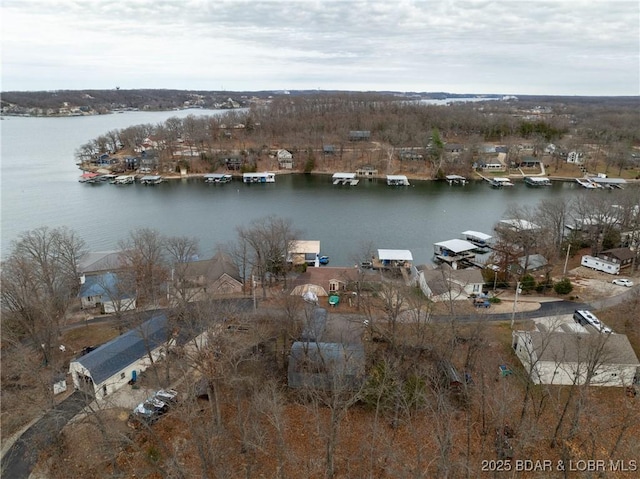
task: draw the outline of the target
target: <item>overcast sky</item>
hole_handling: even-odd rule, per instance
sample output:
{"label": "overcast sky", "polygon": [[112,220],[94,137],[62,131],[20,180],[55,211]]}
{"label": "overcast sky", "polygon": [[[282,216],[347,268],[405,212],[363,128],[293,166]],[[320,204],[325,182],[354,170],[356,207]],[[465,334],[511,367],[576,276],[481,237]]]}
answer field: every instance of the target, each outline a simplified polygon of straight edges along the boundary
{"label": "overcast sky", "polygon": [[636,0],[499,1],[307,0],[303,1],[219,0],[2,0],[2,91],[71,89],[150,88],[238,91],[312,89],[423,91],[429,92],[576,95],[640,95],[640,2]]}

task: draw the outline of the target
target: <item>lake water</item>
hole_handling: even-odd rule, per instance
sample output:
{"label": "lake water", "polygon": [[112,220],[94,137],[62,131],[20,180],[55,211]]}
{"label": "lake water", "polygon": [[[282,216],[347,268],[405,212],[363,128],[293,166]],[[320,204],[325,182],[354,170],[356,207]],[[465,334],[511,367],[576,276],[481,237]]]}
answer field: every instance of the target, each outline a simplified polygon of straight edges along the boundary
{"label": "lake water", "polygon": [[346,266],[360,260],[366,248],[408,249],[412,251],[415,264],[431,261],[434,242],[460,237],[462,231],[470,229],[491,234],[493,226],[503,215],[510,203],[534,204],[543,198],[578,193],[578,184],[556,183],[550,188],[533,189],[521,184],[501,190],[491,189],[487,183],[475,182],[462,187],[436,182],[414,182],[408,187],[388,187],[384,181],[361,181],[356,187],[334,186],[328,176],[278,175],[275,184],[247,185],[238,180],[224,185],[207,185],[201,180],[176,180],[152,187],[137,184],[122,186],[107,184],[91,185],[78,183],[80,172],[75,163],[74,152],[82,144],[110,130],[143,123],[160,123],[172,116],[182,117],[191,114],[217,114],[221,111],[186,110],[167,112],[132,112],[99,116],[62,118],[32,118],[10,117],[1,121],[1,236],[3,257],[10,249],[10,243],[22,232],[42,226],[67,226],[76,231],[93,251],[112,249],[134,229],[144,227],[152,228],[166,235],[194,236],[200,240],[201,258],[212,255],[217,245],[232,241],[237,237],[236,228],[262,216],[275,215],[291,219],[295,228],[303,232],[300,239],[321,240],[322,253],[330,256],[332,265]]}

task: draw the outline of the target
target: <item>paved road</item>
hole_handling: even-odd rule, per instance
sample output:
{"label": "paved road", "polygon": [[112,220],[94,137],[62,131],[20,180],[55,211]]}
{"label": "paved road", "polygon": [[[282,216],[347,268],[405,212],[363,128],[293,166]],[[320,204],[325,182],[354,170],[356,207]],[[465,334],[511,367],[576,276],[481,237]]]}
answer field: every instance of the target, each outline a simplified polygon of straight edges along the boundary
{"label": "paved road", "polygon": [[80,391],[76,391],[50,411],[23,433],[8,450],[2,458],[1,465],[1,477],[9,479],[27,479],[37,461],[39,451],[52,444],[68,421],[81,411],[86,402],[86,395]]}
{"label": "paved road", "polygon": [[[86,402],[86,397],[81,391],[77,391],[48,412],[32,426],[16,441],[2,458],[0,471],[3,478],[18,479],[28,479],[31,471],[36,463],[39,450],[52,444],[65,424],[73,417],[81,411]],[[515,314],[515,319],[531,319],[572,313],[576,309],[591,309],[595,310],[623,303],[632,296],[640,292],[640,285],[627,290],[616,296],[595,301],[590,304],[565,301],[542,302],[539,309],[532,311],[519,312]],[[491,321],[505,321],[511,319],[513,313],[503,313],[493,314],[487,311],[480,314],[462,315],[455,316],[458,321],[475,321],[479,319]],[[230,300],[221,309],[249,311],[252,307],[251,299]],[[353,315],[335,315],[341,317],[344,325],[340,335],[345,339],[354,336]],[[67,330],[87,324],[105,323],[115,320],[109,316],[103,316],[94,318],[85,322],[67,326]],[[439,321],[448,320],[452,317],[442,315],[432,319]]]}

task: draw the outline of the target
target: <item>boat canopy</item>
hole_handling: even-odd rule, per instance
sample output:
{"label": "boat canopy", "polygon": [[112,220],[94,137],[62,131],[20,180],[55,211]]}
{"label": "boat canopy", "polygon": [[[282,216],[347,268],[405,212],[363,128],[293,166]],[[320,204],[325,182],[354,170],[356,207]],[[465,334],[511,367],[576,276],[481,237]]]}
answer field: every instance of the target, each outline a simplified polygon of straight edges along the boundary
{"label": "boat canopy", "polygon": [[405,250],[383,249],[378,249],[378,259],[382,261],[413,261],[412,254],[410,250]]}
{"label": "boat canopy", "polygon": [[492,236],[484,233],[470,230],[469,230],[462,232],[462,236],[463,235],[468,238],[472,238],[483,241],[486,241],[492,238]]}
{"label": "boat canopy", "polygon": [[332,178],[335,179],[355,179],[356,177],[356,173],[355,173],[335,172],[337,173],[334,173]]}
{"label": "boat canopy", "polygon": [[451,251],[455,253],[458,253],[475,250],[477,246],[470,242],[465,240],[457,239],[452,239],[450,240],[434,243],[434,246],[438,248]]}

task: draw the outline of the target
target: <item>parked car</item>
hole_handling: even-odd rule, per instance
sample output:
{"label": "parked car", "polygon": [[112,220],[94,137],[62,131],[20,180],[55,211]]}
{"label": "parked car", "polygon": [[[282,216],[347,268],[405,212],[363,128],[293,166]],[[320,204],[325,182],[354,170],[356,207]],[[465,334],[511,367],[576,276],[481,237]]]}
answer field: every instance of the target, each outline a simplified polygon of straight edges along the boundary
{"label": "parked car", "polygon": [[627,279],[625,279],[617,278],[612,281],[613,284],[628,287],[632,287],[634,284],[631,280]]}
{"label": "parked car", "polygon": [[168,405],[168,404],[177,402],[178,392],[172,389],[161,389],[156,392],[154,397],[158,400]]}

